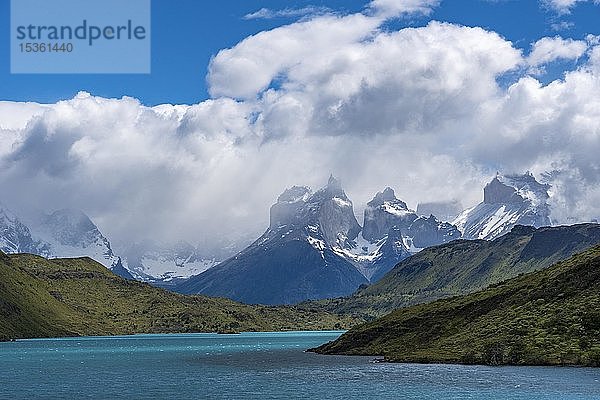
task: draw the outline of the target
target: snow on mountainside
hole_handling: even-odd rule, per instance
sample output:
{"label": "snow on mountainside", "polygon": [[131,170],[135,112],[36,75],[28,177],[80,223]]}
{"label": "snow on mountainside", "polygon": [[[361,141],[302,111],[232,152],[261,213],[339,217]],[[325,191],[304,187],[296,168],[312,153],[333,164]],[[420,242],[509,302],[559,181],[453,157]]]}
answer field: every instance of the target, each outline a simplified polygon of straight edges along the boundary
{"label": "snow on mountainside", "polygon": [[119,258],[114,254],[109,241],[99,230],[86,214],[79,210],[63,209],[41,217],[39,221],[31,227],[33,237],[40,242],[47,244],[47,253],[43,255],[49,258],[89,257],[109,268],[113,268],[119,264]]}
{"label": "snow on mountainside", "polygon": [[484,187],[484,199],[482,203],[461,213],[453,222],[461,231],[465,239],[482,239],[491,240],[509,232],[516,224],[538,227],[551,225],[550,210],[547,201],[549,197],[548,193],[549,185],[539,183],[532,174],[527,173],[523,175],[508,175],[504,176],[499,174],[489,183]]}
{"label": "snow on mountainside", "polygon": [[247,303],[274,304],[288,304],[310,299],[318,299],[348,295],[367,281],[350,261],[338,253],[343,249],[351,248],[361,229],[354,215],[352,204],[335,178],[331,177],[327,186],[313,193],[309,188],[296,186],[284,191],[271,208],[269,227],[262,236],[235,256],[176,287],[178,291],[185,293],[200,293],[215,296],[223,296]]}
{"label": "snow on mountainside", "polygon": [[18,219],[16,215],[0,204],[0,251],[7,253],[32,253],[37,254],[43,251],[47,251],[42,243],[36,242],[32,237],[29,228]]}
{"label": "snow on mountainside", "polygon": [[121,258],[114,253],[110,242],[86,214],[78,210],[66,209],[60,210],[34,218],[26,224],[7,208],[0,206],[0,250],[6,253],[28,253],[35,254],[48,258],[58,258],[89,257],[99,262],[122,277],[144,281],[157,285],[168,284],[175,279],[183,279],[199,274],[235,253],[236,249],[231,242],[225,241],[208,253],[183,242],[171,246],[154,244],[147,242],[129,247],[125,252],[125,257]]}
{"label": "snow on mountainside", "polygon": [[373,199],[368,203],[364,213],[364,225],[360,237],[366,245],[358,243],[357,248],[363,250],[362,255],[355,259],[357,266],[369,280],[376,281],[400,261],[423,248],[436,245],[460,238],[461,234],[456,227],[446,222],[442,222],[432,215],[426,217],[418,215],[407,207],[406,203],[396,198],[394,191],[388,187],[384,191],[377,193]]}
{"label": "snow on mountainside", "polygon": [[434,216],[420,217],[403,202],[395,197],[393,190],[388,188],[374,197],[365,211],[365,226],[363,230],[356,219],[352,203],[335,177],[330,177],[327,186],[315,192],[305,186],[295,186],[284,191],[271,208],[269,229],[251,245],[233,257],[203,273],[177,285],[175,289],[184,293],[196,293],[228,297],[242,302],[268,304],[296,303],[305,300],[344,296],[353,292],[362,284],[379,278],[400,261],[419,249],[415,247],[442,243],[459,237],[460,233],[454,226],[437,220]]}
{"label": "snow on mountainside", "polygon": [[115,256],[108,241],[93,223],[83,212],[75,210],[60,210],[48,215],[44,215],[37,221],[27,226],[14,214],[5,207],[0,206],[0,250],[6,253],[29,253],[39,255],[48,258],[58,258],[89,257],[99,262],[119,275],[130,279],[134,279],[123,266],[119,257]]}
{"label": "snow on mountainside", "polygon": [[124,252],[123,263],[136,279],[152,283],[165,282],[169,282],[175,279],[185,279],[191,276],[199,274],[219,263],[216,255],[208,256],[200,254],[196,248],[187,242],[181,242],[173,245],[150,243],[152,242],[142,242],[131,246]]}

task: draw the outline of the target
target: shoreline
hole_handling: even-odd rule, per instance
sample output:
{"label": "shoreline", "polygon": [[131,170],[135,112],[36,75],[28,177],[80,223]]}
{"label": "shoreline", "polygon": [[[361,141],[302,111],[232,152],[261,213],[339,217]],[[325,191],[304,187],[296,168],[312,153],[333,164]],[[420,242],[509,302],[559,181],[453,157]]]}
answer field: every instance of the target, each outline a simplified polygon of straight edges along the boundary
{"label": "shoreline", "polygon": [[316,332],[327,334],[339,333],[340,335],[348,331],[346,330],[288,330],[272,331],[268,330],[262,331],[256,330],[258,331],[246,331],[226,333],[216,331],[204,332],[160,332],[144,333],[144,332],[128,334],[101,335],[75,335],[53,336],[46,336],[0,339],[0,343],[27,341],[61,340],[80,339],[100,339],[104,338],[108,339],[125,338],[129,338],[137,336],[143,336],[147,337],[158,336],[171,336],[204,335],[233,336],[237,336],[245,334],[281,334],[286,333],[290,334],[299,333],[318,333]]}
{"label": "shoreline", "polygon": [[325,353],[318,350],[319,348],[325,345],[323,345],[318,347],[305,350],[307,352],[324,356],[366,357],[375,357],[372,361],[374,363],[380,364],[431,365],[444,365],[467,366],[481,366],[497,368],[508,367],[541,367],[564,368],[591,368],[596,370],[600,369],[600,366],[571,363],[540,363],[522,364],[500,363],[494,364],[461,362],[460,360],[452,360],[448,361],[442,360],[425,360],[421,359],[407,360],[394,360],[382,355],[364,354]]}

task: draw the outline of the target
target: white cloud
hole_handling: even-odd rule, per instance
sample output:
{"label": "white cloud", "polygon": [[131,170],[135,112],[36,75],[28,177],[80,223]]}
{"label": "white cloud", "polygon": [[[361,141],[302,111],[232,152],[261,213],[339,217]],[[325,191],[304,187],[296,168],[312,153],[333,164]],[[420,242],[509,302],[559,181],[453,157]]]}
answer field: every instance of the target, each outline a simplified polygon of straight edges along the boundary
{"label": "white cloud", "polygon": [[359,43],[375,31],[382,21],[368,17],[362,14],[355,14],[347,16],[328,15],[262,32],[249,37],[230,49],[221,50],[210,63],[208,77],[211,95],[215,97],[226,96],[237,98],[253,98],[261,91],[267,88],[279,74],[294,66],[299,60],[324,56],[335,47]]}
{"label": "white cloud", "polygon": [[[545,5],[549,8],[555,11],[560,14],[569,14],[574,7],[579,3],[590,1],[590,0],[542,0]],[[592,0],[596,5],[600,2],[597,0]]]}
{"label": "white cloud", "polygon": [[551,29],[554,31],[563,31],[572,29],[576,25],[572,22],[570,21],[558,21],[560,22],[555,22],[551,24]]}
{"label": "white cloud", "polygon": [[[517,67],[521,61],[520,53],[498,35],[481,29],[434,22],[423,28],[412,28],[390,33],[377,31],[372,20],[361,15],[351,24],[345,18],[329,17],[307,23],[299,23],[251,37],[231,49],[223,50],[212,60],[208,81],[212,93],[258,100],[260,108],[259,119],[264,136],[273,137],[295,133],[338,135],[342,132],[363,134],[390,133],[407,130],[417,130],[447,122],[465,112],[464,104],[477,105],[497,90],[496,76]],[[462,104],[454,102],[453,98],[461,98]],[[278,86],[268,89],[276,81]],[[253,66],[244,69],[238,65]]]}
{"label": "white cloud", "polygon": [[[248,37],[230,49],[221,50],[212,60],[207,78],[213,98],[196,105],[145,107],[133,98],[105,99],[82,93],[73,99],[46,106],[1,102],[0,187],[12,188],[1,195],[8,205],[25,208],[70,206],[85,209],[115,241],[123,243],[136,237],[187,238],[193,242],[240,232],[259,232],[268,222],[269,206],[284,188],[295,184],[322,185],[330,172],[340,176],[357,209],[384,186],[391,186],[414,208],[416,202],[460,198],[465,206],[479,202],[484,182],[498,170],[509,172],[532,170],[539,178],[544,172],[555,185],[553,200],[556,221],[589,220],[600,216],[600,165],[600,48],[590,39],[589,58],[561,79],[544,85],[521,67],[578,55],[581,45],[550,37],[548,49],[526,57],[513,44],[492,31],[437,22],[421,27],[388,31],[380,28],[385,19],[375,15],[358,14],[342,16],[323,15]],[[519,74],[507,88],[496,83],[509,72]]]}
{"label": "white cloud", "polygon": [[433,9],[439,5],[440,0],[373,0],[369,3],[368,8],[373,11],[375,15],[387,18],[399,16],[403,15],[416,14],[428,15]]}
{"label": "white cloud", "polygon": [[554,37],[545,37],[540,39],[533,44],[531,52],[527,58],[528,64],[532,67],[537,67],[541,65],[549,63],[558,59],[569,60],[575,60],[581,57],[586,51],[588,47],[587,43],[584,41],[569,39],[564,39],[558,36]]}
{"label": "white cloud", "polygon": [[25,102],[18,103],[6,101],[0,101],[0,129],[11,130],[23,129],[30,120],[35,116],[41,115],[47,108],[46,106],[37,103]]}
{"label": "white cloud", "polygon": [[287,8],[280,10],[275,10],[266,8],[262,8],[254,12],[245,15],[243,19],[249,20],[258,19],[292,18],[311,16],[329,13],[333,10],[326,7],[308,6],[307,7],[297,8]]}

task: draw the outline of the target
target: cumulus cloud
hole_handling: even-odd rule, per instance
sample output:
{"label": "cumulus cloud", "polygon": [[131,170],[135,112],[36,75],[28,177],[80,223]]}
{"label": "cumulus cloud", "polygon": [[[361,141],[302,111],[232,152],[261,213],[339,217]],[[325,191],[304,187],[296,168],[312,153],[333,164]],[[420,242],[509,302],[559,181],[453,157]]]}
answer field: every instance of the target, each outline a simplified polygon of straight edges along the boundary
{"label": "cumulus cloud", "polygon": [[280,73],[289,69],[303,59],[315,59],[320,56],[325,56],[338,46],[345,46],[361,42],[378,28],[382,21],[360,14],[344,16],[329,15],[291,24],[248,37],[232,48],[221,50],[210,63],[208,77],[210,94],[214,97],[225,96],[246,99],[255,98],[257,94],[269,87]]}
{"label": "cumulus cloud", "polygon": [[554,37],[545,37],[538,40],[532,46],[532,50],[527,59],[528,64],[532,67],[537,67],[541,65],[546,64],[559,59],[568,60],[575,60],[581,57],[586,51],[588,47],[587,43],[584,41],[569,39],[564,39],[558,36]]}
{"label": "cumulus cloud", "polygon": [[[466,206],[480,201],[483,184],[498,170],[508,172],[531,171],[553,184],[553,217],[558,222],[585,221],[600,216],[600,48],[593,39],[583,43],[559,38],[541,39],[529,55],[499,35],[483,29],[439,22],[392,31],[381,29],[387,18],[372,12],[374,1],[364,13],[345,15],[319,15],[246,38],[231,48],[220,51],[210,63],[207,79],[212,98],[192,106],[170,105],[146,107],[133,98],[107,99],[82,93],[72,99],[48,105],[0,102],[0,183],[4,202],[24,209],[74,207],[86,210],[115,242],[122,243],[147,237],[162,239],[184,238],[194,242],[244,232],[257,235],[268,223],[269,206],[284,188],[296,184],[320,187],[331,172],[340,177],[359,214],[373,194],[390,185],[412,208],[419,202],[459,199]],[[588,54],[560,79],[544,85],[526,69],[561,58],[578,58],[589,46]],[[432,3],[398,1],[376,3],[401,6]],[[497,82],[508,74],[517,78],[500,87]]]}

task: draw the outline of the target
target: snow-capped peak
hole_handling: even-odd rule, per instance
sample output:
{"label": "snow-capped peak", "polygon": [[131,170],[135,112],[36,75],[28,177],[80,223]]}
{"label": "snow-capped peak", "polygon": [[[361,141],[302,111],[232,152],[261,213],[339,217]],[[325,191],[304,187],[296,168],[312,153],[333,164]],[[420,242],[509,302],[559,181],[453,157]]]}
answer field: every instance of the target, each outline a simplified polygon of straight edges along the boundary
{"label": "snow-capped peak", "polygon": [[108,268],[112,268],[118,264],[120,260],[113,252],[109,241],[87,215],[83,211],[74,209],[61,209],[41,217],[39,221],[31,226],[33,237],[39,241],[47,244],[47,254],[42,254],[49,258],[66,257],[80,257],[87,256],[99,262]]}
{"label": "snow-capped peak", "polygon": [[394,190],[388,187],[386,189],[376,194],[372,200],[367,203],[364,214],[363,238],[372,242],[375,242],[385,237],[391,228],[396,227],[402,229],[407,229],[414,220],[418,217],[414,211],[409,210],[405,202],[396,198]]}
{"label": "snow-capped peak", "polygon": [[367,206],[372,207],[376,207],[381,206],[385,204],[392,205],[396,208],[406,210],[408,210],[406,203],[396,198],[394,190],[390,187],[386,187],[382,192],[378,192],[371,201],[367,202]]}
{"label": "snow-capped peak", "polygon": [[498,174],[484,187],[484,199],[482,203],[461,213],[453,222],[462,232],[464,237],[468,239],[493,239],[507,233],[517,224],[534,226],[535,227],[546,226],[551,224],[549,216],[550,212],[547,202],[548,198],[549,185],[539,183],[531,173],[526,173],[522,175],[502,175]]}
{"label": "snow-capped peak", "polygon": [[528,201],[534,206],[545,204],[549,197],[548,192],[550,185],[539,183],[531,173],[528,172],[522,175],[503,175],[497,174],[495,178],[484,188],[484,204],[510,203]]}
{"label": "snow-capped peak", "polygon": [[282,235],[289,236],[293,231],[304,232],[315,239],[322,240],[329,246],[348,247],[350,242],[356,238],[361,229],[354,215],[352,203],[345,193],[339,181],[331,175],[326,186],[315,192],[305,186],[295,186],[284,191],[278,198],[277,202],[271,207],[270,216],[270,227],[261,240],[264,242],[269,236],[278,237]]}
{"label": "snow-capped peak", "polygon": [[19,220],[17,216],[6,207],[0,203],[0,250],[6,253],[37,253],[41,245],[33,240],[29,228]]}

